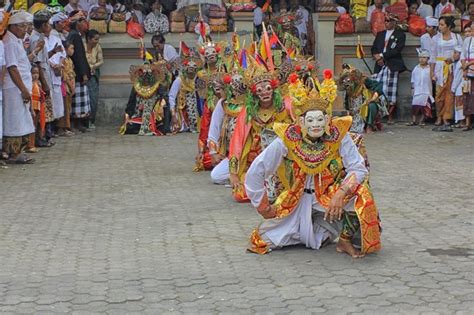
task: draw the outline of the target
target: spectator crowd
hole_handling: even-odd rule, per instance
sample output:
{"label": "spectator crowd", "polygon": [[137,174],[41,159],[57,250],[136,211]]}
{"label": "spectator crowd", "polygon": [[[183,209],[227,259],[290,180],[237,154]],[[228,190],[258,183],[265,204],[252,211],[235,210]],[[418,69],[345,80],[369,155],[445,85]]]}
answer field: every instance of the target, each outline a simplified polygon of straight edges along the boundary
{"label": "spectator crowd", "polygon": [[2,159],[11,164],[27,164],[35,162],[28,154],[38,152],[41,147],[52,147],[55,143],[54,138],[61,136],[68,137],[95,128],[95,119],[97,108],[99,85],[100,67],[103,63],[102,51],[99,42],[99,32],[93,29],[89,30],[86,17],[82,11],[72,10],[68,15],[61,11],[54,13],[46,9],[41,9],[32,14],[22,10],[11,11],[9,5],[1,12],[2,36],[0,43],[0,59],[1,73],[0,90],[3,94],[0,134],[2,150]]}

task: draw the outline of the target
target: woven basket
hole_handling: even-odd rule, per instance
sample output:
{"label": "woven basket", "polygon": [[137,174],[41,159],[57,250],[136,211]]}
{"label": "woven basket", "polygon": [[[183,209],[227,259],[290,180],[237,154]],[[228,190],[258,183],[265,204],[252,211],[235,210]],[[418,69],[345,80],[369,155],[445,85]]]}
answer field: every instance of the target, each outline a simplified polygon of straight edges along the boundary
{"label": "woven basket", "polygon": [[211,32],[227,32],[227,24],[222,24],[220,25],[210,25]]}
{"label": "woven basket", "polygon": [[170,32],[173,33],[182,33],[186,32],[185,22],[171,22],[170,25]]}
{"label": "woven basket", "polygon": [[107,22],[104,20],[90,20],[89,23],[89,28],[90,30],[94,29],[98,31],[100,35],[101,34],[106,34],[107,32]]}
{"label": "woven basket", "polygon": [[209,25],[214,25],[218,26],[219,25],[227,24],[227,18],[209,18]]}
{"label": "woven basket", "polygon": [[185,15],[183,10],[175,10],[170,13],[170,21],[173,22],[185,22]]}
{"label": "woven basket", "polygon": [[109,33],[126,33],[126,23],[125,21],[119,22],[112,20],[109,22],[108,29]]}

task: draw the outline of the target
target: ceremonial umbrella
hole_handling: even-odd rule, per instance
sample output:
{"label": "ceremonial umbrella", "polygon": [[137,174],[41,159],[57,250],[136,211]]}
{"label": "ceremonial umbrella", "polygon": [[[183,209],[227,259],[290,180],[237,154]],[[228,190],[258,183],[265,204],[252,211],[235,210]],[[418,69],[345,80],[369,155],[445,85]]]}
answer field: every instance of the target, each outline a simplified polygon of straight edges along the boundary
{"label": "ceremonial umbrella", "polygon": [[178,0],[177,3],[177,8],[178,10],[184,7],[194,5],[208,4],[217,5],[219,6],[222,5],[222,0]]}

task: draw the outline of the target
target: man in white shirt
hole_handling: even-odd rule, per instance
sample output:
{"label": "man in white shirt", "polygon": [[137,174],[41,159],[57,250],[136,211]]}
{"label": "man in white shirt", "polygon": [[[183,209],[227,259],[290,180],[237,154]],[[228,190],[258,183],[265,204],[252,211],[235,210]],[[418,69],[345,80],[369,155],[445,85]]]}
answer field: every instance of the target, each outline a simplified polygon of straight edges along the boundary
{"label": "man in white shirt", "polygon": [[437,18],[446,13],[454,13],[455,9],[455,6],[447,0],[441,0],[439,4],[436,6],[434,16]]}
{"label": "man in white shirt", "polygon": [[28,24],[33,22],[33,16],[26,12],[20,11],[11,16],[8,23],[8,30],[2,39],[5,47],[5,61],[7,73],[3,82],[3,96],[5,101],[3,105],[3,116],[4,128],[3,149],[8,155],[7,163],[18,164],[32,164],[34,160],[25,155],[23,151],[28,144],[30,134],[35,132],[34,126],[30,110],[31,104],[31,96],[32,84],[31,67],[23,42]]}
{"label": "man in white shirt", "polygon": [[165,61],[170,62],[174,60],[174,59],[178,57],[178,53],[174,47],[168,44],[166,44],[166,41],[163,35],[159,34],[153,36],[151,41],[152,45],[155,50],[155,54],[154,55],[155,59],[159,60],[160,59],[164,59]]}
{"label": "man in white shirt", "polygon": [[425,19],[426,21],[426,29],[427,33],[423,34],[420,38],[420,43],[421,49],[427,50],[431,53],[432,50],[434,45],[433,41],[433,37],[438,33],[438,19],[432,16],[430,16]]}
{"label": "man in white shirt", "polygon": [[375,0],[373,5],[369,6],[367,12],[367,16],[366,18],[368,22],[371,22],[371,17],[373,12],[377,9],[383,11],[381,12],[385,12],[387,5],[384,1],[385,0]]}
{"label": "man in white shirt", "polygon": [[429,16],[433,16],[433,8],[430,3],[431,3],[431,0],[418,0],[419,6],[417,10],[418,14],[422,17],[425,18]]}

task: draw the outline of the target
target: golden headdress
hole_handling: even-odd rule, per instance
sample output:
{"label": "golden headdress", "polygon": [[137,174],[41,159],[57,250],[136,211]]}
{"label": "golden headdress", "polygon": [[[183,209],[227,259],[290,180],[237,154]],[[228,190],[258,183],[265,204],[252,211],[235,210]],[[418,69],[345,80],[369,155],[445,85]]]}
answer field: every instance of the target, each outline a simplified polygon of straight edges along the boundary
{"label": "golden headdress", "polygon": [[332,72],[329,70],[324,70],[325,77],[322,83],[317,83],[317,89],[304,85],[302,81],[298,78],[294,78],[290,83],[288,88],[292,103],[292,113],[294,118],[298,117],[311,110],[320,110],[330,115],[332,114],[332,107],[337,95],[337,87],[332,77]]}
{"label": "golden headdress", "polygon": [[274,89],[280,85],[280,83],[278,79],[278,75],[279,71],[275,69],[273,72],[269,71],[266,65],[259,63],[253,58],[249,56],[249,65],[244,73],[244,81],[247,86],[251,87],[261,82],[266,81],[271,82]]}

